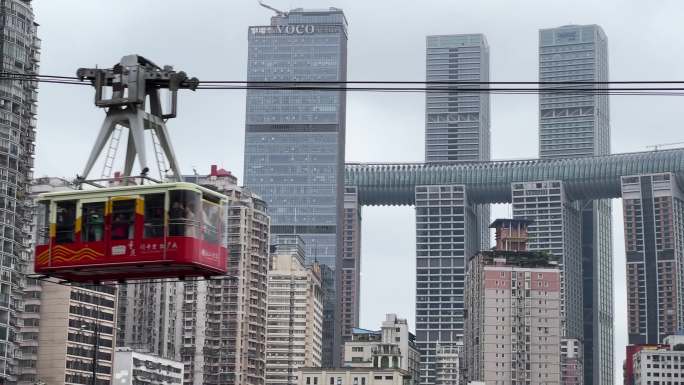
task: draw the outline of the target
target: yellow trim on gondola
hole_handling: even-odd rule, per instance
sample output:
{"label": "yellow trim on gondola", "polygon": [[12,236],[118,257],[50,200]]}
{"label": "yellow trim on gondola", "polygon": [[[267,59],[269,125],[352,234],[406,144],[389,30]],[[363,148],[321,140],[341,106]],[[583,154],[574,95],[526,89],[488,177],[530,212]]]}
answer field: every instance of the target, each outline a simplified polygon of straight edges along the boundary
{"label": "yellow trim on gondola", "polygon": [[135,211],[137,215],[144,215],[144,199],[140,197],[139,196],[136,200],[136,202]]}
{"label": "yellow trim on gondola", "polygon": [[82,228],[82,217],[80,216],[78,216],[75,221],[75,233],[77,233],[81,232]]}
{"label": "yellow trim on gondola", "polygon": [[112,202],[113,201],[130,200],[138,198],[137,196],[123,195],[121,196],[113,196],[110,198]]}
{"label": "yellow trim on gondola", "polygon": [[49,236],[50,238],[54,238],[56,235],[56,224],[54,223],[50,223],[49,226]]}
{"label": "yellow trim on gondola", "polygon": [[106,201],[105,204],[105,216],[107,216],[111,214],[112,212],[112,206],[113,206],[111,201]]}

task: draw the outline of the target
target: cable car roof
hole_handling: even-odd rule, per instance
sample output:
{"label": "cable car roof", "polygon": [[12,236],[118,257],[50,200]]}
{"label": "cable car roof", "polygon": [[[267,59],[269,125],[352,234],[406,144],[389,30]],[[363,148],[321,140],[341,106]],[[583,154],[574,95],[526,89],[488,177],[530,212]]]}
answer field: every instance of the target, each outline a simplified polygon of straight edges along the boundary
{"label": "cable car roof", "polygon": [[89,198],[101,196],[118,195],[130,194],[140,192],[166,191],[175,189],[192,190],[215,196],[221,198],[226,198],[226,196],[218,192],[196,184],[184,182],[173,182],[171,183],[157,183],[141,185],[134,185],[106,187],[83,190],[68,190],[43,193],[38,196],[37,200],[44,200],[70,198],[78,199],[87,197]]}

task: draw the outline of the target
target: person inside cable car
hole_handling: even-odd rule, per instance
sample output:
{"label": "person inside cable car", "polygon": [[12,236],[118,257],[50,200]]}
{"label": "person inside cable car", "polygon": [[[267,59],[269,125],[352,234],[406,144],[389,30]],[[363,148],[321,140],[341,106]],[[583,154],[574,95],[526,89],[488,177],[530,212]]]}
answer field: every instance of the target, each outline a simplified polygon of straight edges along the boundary
{"label": "person inside cable car", "polygon": [[75,228],[76,206],[75,202],[68,201],[64,202],[60,202],[57,206],[56,231],[56,243],[72,243],[75,239]]}
{"label": "person inside cable car", "polygon": [[183,224],[185,209],[181,202],[177,201],[174,201],[171,206],[169,210],[169,236],[181,236],[185,233]]}
{"label": "person inside cable car", "polygon": [[88,207],[84,204],[84,210],[86,215],[84,215],[86,223],[85,224],[85,237],[84,241],[100,241],[103,239],[104,227],[104,219],[102,209],[102,207]]}
{"label": "person inside cable car", "polygon": [[128,226],[124,219],[123,214],[117,214],[114,218],[112,224],[112,232],[111,237],[115,240],[122,240],[127,238],[128,230]]}
{"label": "person inside cable car", "polygon": [[197,225],[195,213],[195,205],[191,202],[185,207],[184,214],[184,219],[186,223],[185,226],[185,236],[189,237],[198,238],[197,229]]}

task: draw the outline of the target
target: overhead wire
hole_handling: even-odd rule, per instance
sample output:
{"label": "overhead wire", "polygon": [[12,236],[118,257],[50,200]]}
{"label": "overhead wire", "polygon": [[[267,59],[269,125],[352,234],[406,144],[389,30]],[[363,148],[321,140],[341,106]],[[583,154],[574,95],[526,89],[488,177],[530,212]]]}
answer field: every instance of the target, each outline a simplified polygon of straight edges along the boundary
{"label": "overhead wire", "polygon": [[[260,90],[305,91],[359,92],[414,93],[484,93],[505,95],[546,94],[613,95],[642,96],[684,96],[684,81],[674,80],[600,81],[489,81],[384,81],[380,80],[318,81],[255,81],[233,80],[211,80],[209,81],[200,81],[197,89],[204,90]],[[41,83],[90,86],[90,82],[71,76],[22,74],[9,72],[0,72],[0,80],[33,81]],[[681,85],[681,87],[663,87],[662,85]],[[503,87],[502,86],[523,86],[538,86],[536,87]],[[620,87],[607,87],[612,85],[620,85]],[[649,87],[647,85],[661,85]],[[411,87],[399,87],[403,85]]]}

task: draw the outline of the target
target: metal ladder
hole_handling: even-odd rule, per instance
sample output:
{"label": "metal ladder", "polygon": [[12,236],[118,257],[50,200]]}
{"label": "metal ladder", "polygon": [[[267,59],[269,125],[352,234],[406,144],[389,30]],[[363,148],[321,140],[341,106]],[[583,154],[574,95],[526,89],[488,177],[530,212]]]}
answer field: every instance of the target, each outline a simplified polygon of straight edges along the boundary
{"label": "metal ladder", "polygon": [[117,125],[112,134],[109,144],[104,163],[101,178],[110,178],[112,171],[116,154],[118,150],[123,129],[121,125]]}
{"label": "metal ladder", "polygon": [[158,168],[159,171],[160,181],[164,181],[165,177],[165,173],[167,172],[166,159],[158,137],[155,129],[150,129],[152,140],[153,148]]}

